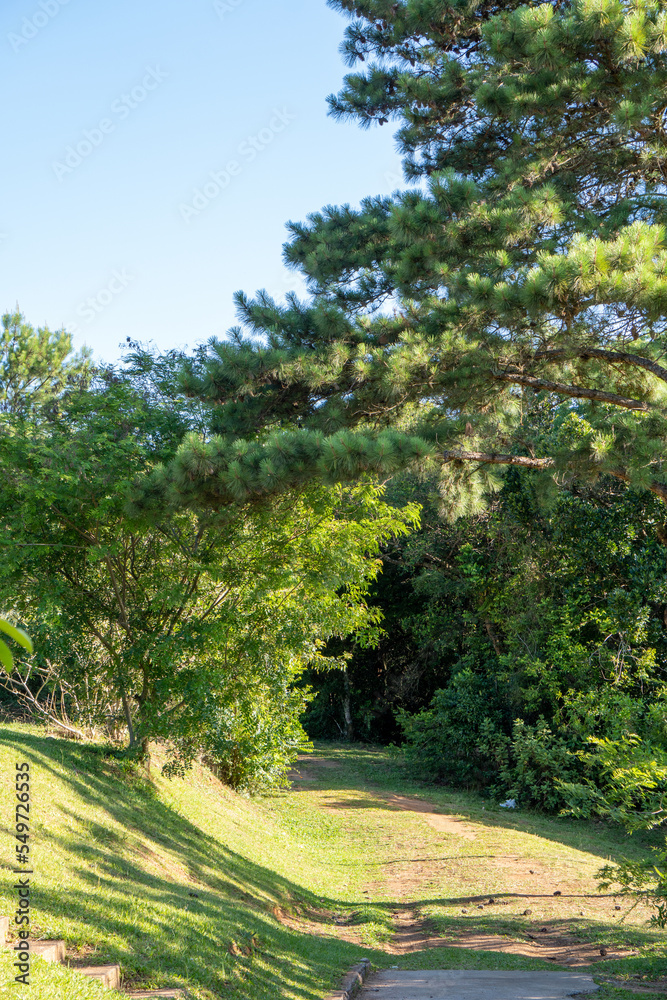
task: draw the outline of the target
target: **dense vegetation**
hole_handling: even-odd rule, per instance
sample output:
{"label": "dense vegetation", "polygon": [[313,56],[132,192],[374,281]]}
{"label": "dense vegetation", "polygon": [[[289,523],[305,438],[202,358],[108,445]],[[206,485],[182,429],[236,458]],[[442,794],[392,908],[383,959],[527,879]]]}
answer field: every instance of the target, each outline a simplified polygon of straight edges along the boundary
{"label": "dense vegetation", "polygon": [[[437,495],[428,483],[404,482],[395,487],[422,498],[424,506],[422,529],[387,550],[385,571],[375,584],[373,596],[384,612],[384,634],[377,648],[355,652],[348,670],[354,726],[357,737],[384,742],[406,736],[408,754],[421,773],[456,786],[483,788],[540,808],[555,809],[565,804],[557,779],[579,778],[590,769],[578,755],[589,748],[588,737],[616,739],[630,731],[661,747],[667,746],[667,644],[665,640],[665,551],[654,531],[664,517],[659,503],[608,480],[588,489],[560,491],[547,503],[537,496],[528,474],[512,470],[487,512],[448,523],[439,514]],[[318,697],[308,710],[308,729],[314,735],[331,737],[342,724],[345,689],[336,674],[320,679]]]}
{"label": "dense vegetation", "polygon": [[[22,704],[84,737],[105,725],[109,736],[146,760],[151,738],[167,742],[169,774],[204,756],[236,788],[279,782],[308,732],[404,743],[406,756],[421,775],[546,810],[611,817],[631,827],[660,825],[667,814],[667,704],[665,620],[667,369],[663,366],[667,301],[667,8],[663,0],[580,0],[551,4],[457,0],[330,0],[351,19],[342,50],[354,71],[331,103],[333,113],[367,125],[398,120],[408,189],[389,198],[369,198],[357,209],[332,206],[291,227],[285,259],[308,280],[308,300],[237,297],[242,326],[192,353],[158,356],[131,344],[126,364],[107,368],[72,354],[68,335],[33,329],[18,315],[6,315],[0,345],[0,607],[33,636],[37,650],[5,683]],[[664,877],[650,866],[620,873],[629,888],[652,878],[664,896]]]}
{"label": "dense vegetation", "polygon": [[[244,503],[219,511],[179,511],[141,520],[132,516],[132,493],[136,479],[172,456],[186,431],[205,425],[205,413],[188,410],[173,391],[173,363],[140,353],[120,369],[89,369],[85,382],[46,398],[33,392],[26,373],[21,407],[2,413],[1,460],[5,473],[0,490],[3,555],[0,573],[0,595],[4,608],[26,626],[38,653],[6,682],[25,707],[79,736],[107,730],[145,758],[150,739],[166,739],[172,753],[166,771],[180,771],[203,753],[235,788],[277,782],[306,739],[298,720],[308,696],[292,684],[307,664],[328,670],[338,663],[322,649],[331,636],[354,634],[361,643],[373,641],[378,613],[366,604],[365,592],[380,566],[375,556],[380,545],[415,524],[417,509],[408,503],[401,512],[383,502],[381,489],[369,483],[346,487],[313,485],[297,494],[283,495],[271,505]],[[18,317],[6,316],[5,327],[15,331],[4,365],[13,373],[36,336],[52,346],[53,383],[61,358],[67,366],[66,334],[36,333]]]}

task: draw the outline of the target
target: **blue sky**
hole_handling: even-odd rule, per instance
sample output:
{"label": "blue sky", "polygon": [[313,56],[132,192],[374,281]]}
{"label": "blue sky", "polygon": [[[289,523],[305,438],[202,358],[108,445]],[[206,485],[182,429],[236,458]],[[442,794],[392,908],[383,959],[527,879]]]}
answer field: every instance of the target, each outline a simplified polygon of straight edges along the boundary
{"label": "blue sky", "polygon": [[4,0],[0,13],[1,79],[5,144],[3,202],[0,208],[0,310],[18,305],[32,324],[72,329],[77,347],[87,343],[98,356],[112,362],[126,336],[163,347],[191,346],[224,333],[235,321],[232,293],[239,288],[251,293],[262,287],[280,297],[291,288],[302,291],[299,277],[281,265],[286,223],[330,203],[357,203],[365,195],[391,192],[401,184],[401,166],[390,127],[366,131],[328,118],[325,96],[339,89],[346,70],[338,50],[346,22],[319,0]]}

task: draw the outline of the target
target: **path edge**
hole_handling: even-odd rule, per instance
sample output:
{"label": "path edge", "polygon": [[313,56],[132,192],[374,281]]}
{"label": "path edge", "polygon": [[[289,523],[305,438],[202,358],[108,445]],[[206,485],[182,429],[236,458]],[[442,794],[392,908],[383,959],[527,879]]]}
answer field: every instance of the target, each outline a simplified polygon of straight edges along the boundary
{"label": "path edge", "polygon": [[338,990],[328,996],[326,1000],[351,1000],[358,993],[371,970],[371,963],[369,959],[362,959],[360,962],[353,966],[343,979]]}

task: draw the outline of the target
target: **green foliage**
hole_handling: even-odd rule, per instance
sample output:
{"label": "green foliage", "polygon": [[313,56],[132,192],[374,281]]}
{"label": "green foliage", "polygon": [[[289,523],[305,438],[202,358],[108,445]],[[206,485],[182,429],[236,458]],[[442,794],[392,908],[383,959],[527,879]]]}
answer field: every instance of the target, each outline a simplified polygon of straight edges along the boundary
{"label": "green foliage", "polygon": [[587,751],[580,751],[579,755],[586,765],[586,772],[597,776],[597,781],[574,783],[563,781],[558,784],[569,805],[568,813],[583,818],[600,815],[622,824],[629,830],[650,829],[664,823],[667,818],[667,746],[652,744],[629,732],[616,739],[589,737],[588,741],[592,748]]}
{"label": "green foliage", "polygon": [[562,783],[567,776],[576,774],[576,761],[566,741],[553,733],[545,719],[541,718],[533,727],[521,719],[516,720],[510,737],[492,731],[483,733],[479,748],[497,768],[498,778],[491,788],[498,797],[514,798],[521,806],[533,807],[548,812],[557,811],[563,802]]}
{"label": "green foliage", "polygon": [[447,688],[436,692],[429,708],[416,715],[399,712],[399,719],[406,741],[405,756],[412,768],[421,776],[464,787],[481,787],[487,783],[488,757],[484,752],[488,741],[493,739],[500,716],[488,679],[476,676],[469,667],[455,674]]}
{"label": "green foliage", "polygon": [[[667,819],[667,748],[664,741],[659,745],[630,733],[615,739],[601,739],[589,737],[590,750],[579,753],[586,765],[585,781],[558,783],[567,804],[566,813],[581,818],[598,815],[623,825],[630,833],[662,826]],[[600,891],[613,891],[652,908],[651,925],[667,928],[667,849],[654,848],[649,856],[638,861],[627,859],[618,864],[607,864],[599,871]],[[660,707],[663,722],[665,718],[665,700]]]}
{"label": "green foliage", "polygon": [[164,740],[173,754],[172,769],[179,772],[203,753],[229,769],[230,779],[244,787],[277,782],[306,740],[297,722],[306,698],[291,688],[306,666],[329,669],[342,663],[324,650],[331,637],[353,634],[359,644],[375,642],[379,615],[366,601],[369,584],[379,572],[378,547],[393,536],[407,533],[419,517],[414,503],[399,512],[382,501],[382,490],[368,481],[351,487],[316,485],[280,496],[272,503],[237,502],[217,511],[175,509],[141,519],[130,501],[137,479],[174,456],[184,433],[206,426],[202,411],[174,393],[176,359],[135,352],[124,368],[96,371],[88,388],[62,394],[58,408],[39,420],[12,420],[11,432],[0,439],[0,459],[7,472],[0,490],[0,521],[4,533],[0,595],[39,640],[39,663],[54,670],[69,706],[96,698],[99,724],[128,731],[130,746],[146,754],[150,740]]}
{"label": "green foliage", "polygon": [[0,426],[6,431],[5,419],[9,417],[14,419],[42,415],[57,407],[59,399],[65,391],[87,386],[92,370],[89,352],[84,351],[76,355],[72,354],[72,337],[64,331],[52,332],[47,328],[35,329],[26,322],[22,314],[18,311],[2,315],[0,338]]}
{"label": "green foliage", "polygon": [[647,859],[639,861],[626,861],[618,865],[606,864],[599,872],[600,879],[599,888],[602,892],[612,889],[616,894],[631,898],[635,905],[643,903],[655,909],[650,918],[651,925],[663,928],[667,927],[667,850],[656,850]]}
{"label": "green foliage", "polygon": [[[400,501],[406,494],[418,497],[423,506],[422,529],[385,549],[386,572],[373,587],[373,599],[385,613],[384,632],[376,649],[355,651],[349,664],[355,732],[388,741],[401,739],[414,772],[457,786],[484,788],[495,797],[515,797],[521,805],[555,812],[567,805],[560,782],[587,783],[604,792],[606,778],[582,755],[589,751],[588,737],[614,741],[634,732],[648,746],[667,749],[667,705],[663,678],[667,655],[663,615],[665,603],[664,550],[655,535],[664,519],[656,500],[607,481],[542,497],[535,489],[535,474],[511,471],[487,513],[449,523],[441,518],[436,484],[406,479],[394,482],[389,495]],[[334,732],[341,719],[342,691],[330,678],[309,678],[318,694],[305,719],[309,733]],[[391,720],[400,720],[401,731],[392,727]]]}
{"label": "green foliage", "polygon": [[216,720],[222,739],[215,747],[215,756],[211,761],[212,768],[217,776],[232,788],[252,792],[288,785],[286,773],[299,754],[313,749],[299,721],[309,700],[306,694],[283,683],[281,691],[276,684],[259,683],[242,693],[234,704],[222,710]]}
{"label": "green foliage", "polygon": [[[663,364],[667,299],[664,182],[667,57],[663,0],[546,4],[331,0],[331,6],[351,19],[342,51],[353,71],[330,102],[333,115],[368,125],[396,121],[407,181],[421,181],[389,197],[367,197],[358,208],[330,206],[291,226],[285,257],[307,280],[309,296],[276,304],[265,292],[236,296],[242,327],[183,361],[182,386],[193,398],[215,405],[216,440],[187,439],[176,458],[139,490],[137,509],[228,503],[234,498],[275,494],[308,480],[347,481],[366,471],[391,473],[430,461],[441,470],[449,508],[459,514],[483,509],[488,493],[503,488],[494,467],[517,465],[552,477],[593,481],[604,474],[667,499],[662,463],[667,439],[667,370]],[[542,434],[538,414],[546,408],[563,423],[563,434]]]}

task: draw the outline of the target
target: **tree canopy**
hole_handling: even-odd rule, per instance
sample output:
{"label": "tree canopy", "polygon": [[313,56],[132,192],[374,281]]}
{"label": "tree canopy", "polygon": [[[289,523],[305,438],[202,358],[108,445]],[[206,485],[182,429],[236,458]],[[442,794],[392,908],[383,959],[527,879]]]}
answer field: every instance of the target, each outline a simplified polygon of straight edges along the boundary
{"label": "tree canopy", "polygon": [[307,278],[310,298],[278,304],[266,294],[236,296],[243,326],[184,366],[183,389],[214,406],[217,439],[185,442],[173,464],[154,478],[139,502],[145,507],[266,495],[315,477],[341,481],[367,471],[387,472],[429,457],[443,466],[448,494],[473,497],[497,483],[493,467],[512,465],[559,474],[596,477],[602,472],[667,499],[662,457],[667,439],[663,354],[667,293],[665,229],[667,13],[663,2],[590,0],[532,6],[443,0],[334,0],[330,5],[351,17],[342,51],[351,65],[365,64],[330,101],[333,114],[369,125],[396,121],[409,187],[390,197],[370,197],[358,208],[330,206],[292,225],[284,258]]}
{"label": "tree canopy", "polygon": [[[22,407],[21,415],[6,415],[0,436],[0,462],[4,471],[0,495],[0,606],[27,625],[37,644],[36,668],[47,689],[59,685],[66,705],[82,699],[97,706],[98,722],[126,729],[130,745],[146,755],[149,739],[163,739],[171,749],[170,767],[183,767],[204,752],[237,783],[252,782],[262,772],[280,776],[289,757],[305,739],[298,717],[309,697],[292,685],[306,666],[329,669],[343,662],[324,648],[331,637],[354,634],[360,643],[375,641],[379,616],[366,600],[367,589],[379,570],[378,547],[395,534],[405,533],[419,519],[416,504],[399,511],[383,502],[381,488],[371,483],[328,487],[316,483],[263,504],[238,503],[218,513],[204,509],[164,512],[160,518],[136,518],[130,502],[134,482],[173,456],[184,434],[206,426],[203,413],[178,395],[174,374],[178,358],[136,351],[123,366],[91,370],[87,386],[63,387],[56,404],[46,410]],[[31,665],[9,687],[28,696],[35,678]],[[35,331],[23,322],[18,333],[30,350]]]}
{"label": "tree canopy", "polygon": [[0,417],[26,417],[54,406],[65,388],[84,387],[91,374],[90,352],[84,351],[75,354],[72,350],[72,336],[63,330],[54,332],[45,327],[37,330],[27,323],[21,313],[17,310],[2,316],[2,329],[0,333]]}

